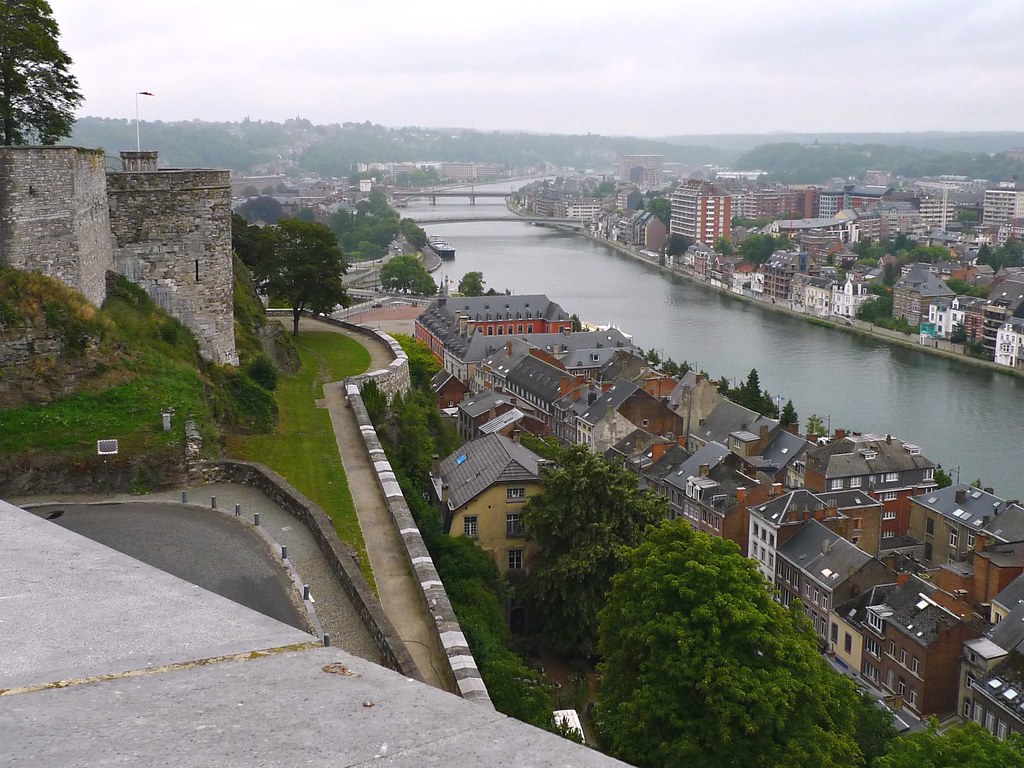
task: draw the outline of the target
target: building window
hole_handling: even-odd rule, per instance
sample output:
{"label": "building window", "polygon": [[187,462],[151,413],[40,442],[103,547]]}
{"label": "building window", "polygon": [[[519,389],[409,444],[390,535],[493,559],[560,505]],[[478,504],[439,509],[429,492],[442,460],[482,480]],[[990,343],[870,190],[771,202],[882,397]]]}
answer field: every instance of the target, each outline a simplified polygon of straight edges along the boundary
{"label": "building window", "polygon": [[976,703],[975,702],[973,712],[973,720],[977,723],[981,724],[983,717],[983,709],[980,704]]}
{"label": "building window", "polygon": [[901,648],[899,651],[899,661],[901,665],[906,666],[907,664],[908,655],[906,649]]}
{"label": "building window", "polygon": [[995,733],[995,717],[993,712],[986,712],[985,719],[985,728],[991,733]]}
{"label": "building window", "polygon": [[881,616],[873,612],[869,612],[867,615],[867,621],[869,626],[874,630],[880,634],[883,630],[883,625]]}
{"label": "building window", "polygon": [[861,477],[851,477],[849,483],[849,488],[861,488],[862,479]]}
{"label": "building window", "polygon": [[966,541],[968,548],[973,549],[975,544],[976,538],[975,534],[972,531],[967,533]]}
{"label": "building window", "polygon": [[876,658],[880,658],[880,644],[872,638],[865,638],[865,650],[872,656]]}
{"label": "building window", "polygon": [[929,468],[925,470],[924,481],[934,481],[934,468]]}
{"label": "building window", "polygon": [[475,515],[464,517],[464,535],[471,538],[477,538],[478,534],[478,517]]}
{"label": "building window", "polygon": [[898,482],[899,478],[899,474],[894,472],[895,473],[887,473],[884,475],[883,482],[889,483],[892,482]]}
{"label": "building window", "polygon": [[920,663],[918,657],[914,656],[911,661],[911,671],[916,674],[919,672]]}
{"label": "building window", "polygon": [[934,518],[926,518],[926,534],[932,535],[934,532]]}
{"label": "building window", "polygon": [[524,331],[524,327],[521,323],[517,325],[517,333],[522,335]]}
{"label": "building window", "polygon": [[894,641],[889,641],[888,650],[888,655],[895,658],[896,654],[896,645]]}
{"label": "building window", "polygon": [[843,487],[843,481],[840,477],[839,479],[835,479],[831,480],[830,486],[830,490],[841,490]]}
{"label": "building window", "polygon": [[966,720],[970,718],[971,713],[972,703],[971,699],[966,698],[963,703],[962,717]]}
{"label": "building window", "polygon": [[521,570],[523,567],[523,548],[514,548],[508,550],[508,570]]}
{"label": "building window", "polygon": [[534,325],[531,323],[527,325],[527,333],[531,333],[530,334],[534,333]]}
{"label": "building window", "polygon": [[916,706],[917,700],[917,691],[914,687],[910,687],[907,692],[907,700],[910,706]]}
{"label": "building window", "polygon": [[892,491],[890,492],[886,492],[882,493],[882,501],[895,501],[898,497],[898,492]]}
{"label": "building window", "polygon": [[198,282],[200,281],[200,266],[199,261],[197,258],[194,265],[195,267],[195,281]]}
{"label": "building window", "polygon": [[958,546],[958,532],[954,529],[950,529],[949,534],[949,546],[954,547]]}
{"label": "building window", "polygon": [[525,487],[511,487],[507,489],[507,493],[506,497],[507,501],[520,501],[526,498]]}
{"label": "building window", "polygon": [[525,533],[520,518],[520,513],[516,512],[506,514],[506,536],[521,536]]}
{"label": "building window", "polygon": [[999,739],[1004,740],[1008,737],[1008,728],[1006,723],[1001,720],[997,720],[997,725],[996,734]]}
{"label": "building window", "polygon": [[883,531],[881,535],[881,538],[885,539],[886,538],[892,538],[895,536],[895,532],[891,530],[886,530],[888,531]]}
{"label": "building window", "polygon": [[901,676],[898,680],[897,691],[898,695],[905,695],[907,688],[906,683]]}
{"label": "building window", "polygon": [[882,515],[882,520],[894,520],[896,517],[896,512],[892,510],[885,510]]}
{"label": "building window", "polygon": [[848,632],[844,632],[844,652],[848,654],[852,653],[852,635]]}
{"label": "building window", "polygon": [[832,622],[831,627],[830,638],[832,643],[834,644],[838,642],[838,624]]}

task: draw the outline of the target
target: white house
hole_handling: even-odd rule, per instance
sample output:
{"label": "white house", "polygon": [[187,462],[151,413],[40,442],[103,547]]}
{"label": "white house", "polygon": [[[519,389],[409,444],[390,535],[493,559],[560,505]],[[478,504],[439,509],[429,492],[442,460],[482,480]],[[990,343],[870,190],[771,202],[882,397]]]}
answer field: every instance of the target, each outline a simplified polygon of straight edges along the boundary
{"label": "white house", "polygon": [[1024,318],[1010,318],[1010,320],[998,329],[996,337],[995,354],[994,361],[998,364],[1013,368],[1024,368]]}
{"label": "white house", "polygon": [[848,275],[846,281],[843,285],[833,285],[832,290],[832,314],[840,317],[855,318],[861,305],[871,297],[866,282],[854,280],[852,276]]}

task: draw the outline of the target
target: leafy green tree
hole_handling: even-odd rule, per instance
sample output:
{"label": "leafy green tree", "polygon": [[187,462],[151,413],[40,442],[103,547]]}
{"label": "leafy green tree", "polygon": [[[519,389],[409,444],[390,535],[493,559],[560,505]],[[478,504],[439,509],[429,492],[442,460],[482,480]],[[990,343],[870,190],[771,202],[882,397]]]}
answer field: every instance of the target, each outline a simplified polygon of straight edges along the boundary
{"label": "leafy green tree", "polygon": [[934,474],[934,479],[939,489],[940,488],[945,488],[951,486],[953,481],[949,474],[945,472],[940,464],[936,468]]}
{"label": "leafy green tree", "polygon": [[684,520],[672,520],[655,527],[640,546],[625,555],[625,569],[613,579],[606,606],[600,615],[601,702],[596,716],[602,743],[611,754],[642,768],[695,765],[704,768],[766,768],[778,766],[814,766],[818,768],[843,768],[860,764],[863,756],[856,740],[859,701],[853,682],[833,672],[818,653],[816,636],[800,606],[788,610],[775,602],[752,561],[742,556],[734,543],[693,531]]}
{"label": "leafy green tree", "polygon": [[236,210],[250,223],[262,222],[266,224],[275,225],[284,215],[283,208],[279,201],[268,195],[261,195],[249,199]]}
{"label": "leafy green tree", "polygon": [[394,337],[406,354],[409,362],[410,378],[413,387],[417,389],[426,389],[434,375],[440,370],[441,366],[428,346],[413,337],[406,334],[395,333]]}
{"label": "leafy green tree", "polygon": [[807,418],[805,426],[805,433],[808,437],[815,436],[821,436],[826,434],[825,424],[819,415],[813,414]]}
{"label": "leafy green tree", "polygon": [[951,278],[945,281],[948,288],[958,295],[966,295],[981,298],[987,298],[989,291],[985,286],[977,285],[973,285],[964,280]]}
{"label": "leafy green tree", "polygon": [[583,328],[581,320],[578,315],[579,314],[573,313],[570,318],[572,325],[572,332],[581,332]]}
{"label": "leafy green tree", "polygon": [[69,71],[72,60],[58,45],[59,27],[53,16],[50,4],[44,0],[3,0],[0,4],[0,138],[5,146],[35,143],[50,145],[71,134],[74,126],[74,112],[82,100],[76,78]]}
{"label": "leafy green tree", "polygon": [[437,286],[421,263],[415,256],[407,255],[401,255],[393,258],[382,267],[380,272],[381,282],[386,291],[405,292],[420,295],[432,295],[437,292]]}
{"label": "leafy green tree", "polygon": [[485,282],[483,277],[483,273],[479,271],[472,271],[465,274],[460,281],[458,287],[458,292],[464,296],[479,296],[483,295]]}
{"label": "leafy green tree", "polygon": [[672,232],[669,236],[666,246],[666,251],[668,255],[679,256],[686,252],[689,247],[693,245],[693,239],[687,236]]}
{"label": "leafy green tree", "polygon": [[299,320],[303,311],[330,312],[337,306],[347,306],[350,301],[342,282],[342,276],[348,268],[332,231],[326,225],[294,219],[283,219],[268,234],[272,243],[267,257],[261,261],[253,272],[264,291],[273,299],[286,299],[291,305],[293,316],[293,335],[298,336]]}
{"label": "leafy green tree", "polygon": [[770,235],[753,234],[747,237],[739,246],[739,254],[754,264],[762,264],[768,261],[776,250],[780,249],[782,241]]}
{"label": "leafy green tree", "polygon": [[633,476],[590,451],[586,446],[577,445],[560,452],[554,467],[542,470],[543,491],[529,498],[522,508],[526,531],[538,547],[538,556],[529,573],[527,589],[532,616],[540,623],[542,636],[549,647],[557,653],[585,658],[592,654],[596,646],[598,612],[603,606],[611,578],[620,568],[624,550],[639,543],[648,527],[667,515],[666,498],[649,491],[640,491]]}
{"label": "leafy green tree", "polygon": [[950,335],[950,341],[954,343],[958,343],[962,344],[967,342],[967,329],[964,322],[958,322],[953,328]]}
{"label": "leafy green tree", "polygon": [[427,246],[428,240],[427,236],[424,230],[411,219],[402,219],[400,223],[400,231],[402,235],[410,245],[419,250]]}
{"label": "leafy green tree", "polygon": [[891,296],[876,296],[869,299],[862,304],[858,310],[857,315],[858,318],[873,323],[879,320],[892,318],[893,300]]}
{"label": "leafy green tree", "polygon": [[671,220],[671,206],[670,202],[666,197],[651,197],[646,204],[646,210],[656,216],[668,227]]}
{"label": "leafy green tree", "polygon": [[798,423],[799,418],[794,406],[792,400],[788,400],[782,410],[780,417],[780,422],[783,427],[787,427]]}
{"label": "leafy green tree", "polygon": [[726,256],[730,255],[735,251],[730,240],[724,237],[720,237],[715,241],[714,250]]}
{"label": "leafy green tree", "polygon": [[260,262],[267,257],[273,246],[273,228],[265,228],[248,224],[243,216],[237,213],[232,213],[231,220],[231,226],[232,248],[245,265],[251,269],[255,269]]}
{"label": "leafy green tree", "polygon": [[943,733],[939,733],[937,723],[933,720],[926,731],[906,735],[891,741],[887,753],[875,761],[876,768],[1016,768],[1024,764],[1024,737],[1013,733],[1005,740],[1001,740],[979,725],[972,722],[957,726]]}

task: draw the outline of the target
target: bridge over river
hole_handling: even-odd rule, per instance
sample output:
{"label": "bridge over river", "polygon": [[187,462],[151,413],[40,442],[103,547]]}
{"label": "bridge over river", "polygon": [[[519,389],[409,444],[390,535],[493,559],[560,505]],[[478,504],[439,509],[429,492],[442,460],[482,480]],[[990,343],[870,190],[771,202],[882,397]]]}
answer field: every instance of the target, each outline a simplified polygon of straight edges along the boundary
{"label": "bridge over river", "polygon": [[471,205],[476,205],[476,198],[508,198],[515,193],[503,191],[494,191],[454,190],[450,189],[438,190],[427,189],[415,191],[395,191],[392,196],[395,201],[408,201],[414,199],[429,199],[432,205],[436,205],[438,198],[468,198]]}

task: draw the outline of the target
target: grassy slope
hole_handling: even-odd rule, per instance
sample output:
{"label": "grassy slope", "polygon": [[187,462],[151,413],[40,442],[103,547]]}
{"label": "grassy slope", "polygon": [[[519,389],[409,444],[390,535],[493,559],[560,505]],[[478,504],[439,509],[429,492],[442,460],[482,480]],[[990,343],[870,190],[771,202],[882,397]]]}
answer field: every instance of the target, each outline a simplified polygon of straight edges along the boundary
{"label": "grassy slope", "polygon": [[358,343],[340,334],[328,332],[305,332],[295,341],[303,365],[297,374],[281,374],[275,395],[280,413],[280,424],[271,435],[231,436],[227,438],[228,453],[234,457],[262,463],[281,475],[329,514],[340,538],[360,553],[361,568],[370,584],[374,583],[355,509],[341,462],[333,429],[327,411],[316,407],[315,400],[323,396],[322,384],[366,371],[370,363],[369,352]]}

